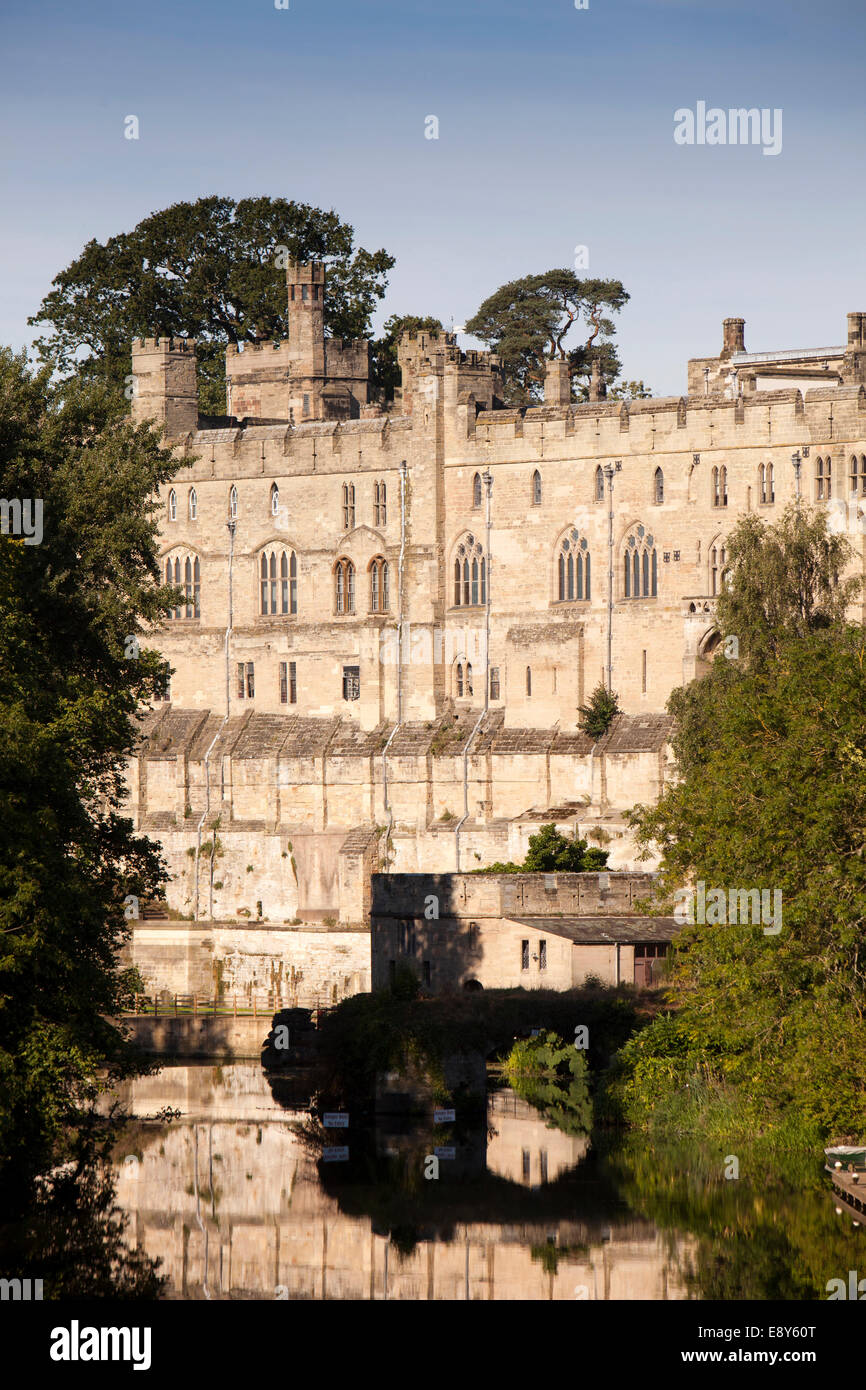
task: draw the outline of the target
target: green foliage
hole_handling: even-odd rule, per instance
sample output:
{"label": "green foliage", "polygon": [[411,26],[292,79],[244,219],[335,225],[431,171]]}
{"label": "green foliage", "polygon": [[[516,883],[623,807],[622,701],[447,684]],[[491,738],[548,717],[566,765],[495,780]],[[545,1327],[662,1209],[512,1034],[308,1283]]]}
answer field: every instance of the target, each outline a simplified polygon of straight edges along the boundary
{"label": "green foliage", "polygon": [[769,526],[753,513],[743,517],[726,540],[727,562],[730,577],[717,602],[717,619],[721,633],[738,637],[740,659],[752,664],[778,656],[780,644],[790,637],[802,637],[843,622],[849,605],[859,592],[863,581],[858,575],[843,581],[842,575],[853,553],[845,537],[828,532],[824,511],[790,504],[777,524]]}
{"label": "green foliage", "polygon": [[[822,1176],[821,1133],[791,1113],[780,1118],[772,1130],[758,1134],[751,1115],[744,1113],[742,1092],[726,1103],[720,1123],[716,1102],[702,1110],[709,1131],[685,1144],[654,1135],[636,1134],[605,1158],[603,1166],[630,1210],[672,1236],[689,1235],[690,1256],[686,1276],[690,1297],[708,1300],[826,1300],[828,1275],[843,1275],[851,1267],[852,1237],[851,1223],[836,1216]],[[725,1177],[728,1154],[739,1157],[739,1176],[735,1181]]]}
{"label": "green foliage", "polygon": [[586,840],[567,837],[557,830],[553,823],[541,827],[537,833],[529,838],[529,848],[523,864],[497,862],[485,868],[470,871],[478,874],[544,872],[587,872],[605,869],[610,852],[588,846]]}
{"label": "green foliage", "polygon": [[522,1098],[544,1113],[550,1127],[555,1127],[572,1134],[588,1134],[592,1125],[592,1104],[589,1089],[589,1070],[584,1053],[552,1031],[541,1031],[537,1037],[516,1041],[504,1065],[504,1073],[510,1085]]}
{"label": "green foliage", "polygon": [[607,392],[607,399],[617,401],[627,401],[652,398],[653,393],[651,389],[647,388],[642,380],[623,380],[615,383]]}
{"label": "green foliage", "polygon": [[374,397],[385,403],[393,400],[396,388],[401,385],[401,373],[398,360],[398,346],[403,333],[414,334],[422,332],[442,332],[443,326],[439,319],[431,316],[392,315],[384,323],[382,337],[373,340],[371,351],[371,390]]}
{"label": "green foliage", "polygon": [[607,690],[602,682],[593,691],[587,706],[579,706],[579,728],[596,741],[602,738],[607,732],[615,717],[621,712],[616,693]]}
{"label": "green foliage", "polygon": [[[760,925],[687,925],[671,953],[670,998],[679,1011],[673,1028],[685,1051],[671,1058],[668,1035],[658,1024],[634,1045],[632,1102],[645,1110],[697,1069],[714,1082],[742,1089],[773,1114],[789,1109],[825,1131],[860,1131],[866,1107],[866,969],[861,944],[866,911],[866,640],[863,628],[834,621],[836,548],[815,541],[814,522],[791,515],[756,541],[747,527],[748,573],[740,560],[734,568],[729,610],[740,614],[748,657],[744,664],[717,659],[707,677],[673,693],[668,706],[677,719],[674,747],[680,777],[653,808],[636,807],[632,820],[643,848],[661,850],[659,899],[670,903],[673,892],[696,880],[724,890],[761,888],[782,893],[782,933],[766,935]],[[779,556],[806,555],[800,569],[779,568]]]}
{"label": "green foliage", "polygon": [[[533,404],[541,398],[547,356],[569,360],[573,379],[580,383],[576,397],[586,396],[593,363],[598,362],[603,381],[613,383],[621,367],[612,341],[616,325],[603,311],[619,311],[630,298],[618,280],[580,279],[571,269],[554,269],[542,274],[530,275],[503,285],[486,299],[466,324],[466,332],[486,343],[500,355],[505,380],[508,405]],[[585,343],[567,352],[562,342],[581,315],[592,329]]]}
{"label": "green foliage", "polygon": [[390,987],[390,992],[393,998],[404,1002],[416,999],[420,992],[420,983],[417,973],[407,965],[401,962],[396,968],[393,982]]}
{"label": "green foliage", "polygon": [[62,374],[77,371],[109,381],[120,394],[130,367],[130,344],[134,336],[173,335],[195,337],[199,342],[200,406],[204,413],[225,414],[224,348],[227,343],[266,342],[288,337],[285,247],[291,258],[326,262],[325,332],[350,339],[366,337],[374,304],[383,297],[387,273],[395,262],[387,252],[354,248],[354,230],[335,213],[281,198],[260,197],[238,200],[214,196],[175,204],[149,216],[130,231],[110,237],[104,244],[91,239],[77,258],[54,278],[53,287],[29,322],[52,331],[35,342],[42,359]]}
{"label": "green foliage", "polygon": [[166,872],[158,849],[122,815],[125,765],[139,737],[135,711],[152,692],[162,666],[158,654],[141,647],[138,659],[125,659],[127,637],[165,619],[171,592],[160,587],[152,495],[177,467],[149,427],[134,428],[103,385],[74,381],[52,391],[47,370],[31,374],[23,356],[0,349],[0,493],[43,501],[43,543],[30,546],[9,535],[0,539],[0,992],[0,1171],[7,1185],[7,1212],[27,1205],[35,1176],[75,1150],[92,1102],[100,1091],[135,1068],[133,1053],[111,1022],[129,996],[130,976],[117,968],[117,951],[129,935],[123,904],[127,894],[146,900],[159,896]]}
{"label": "green foliage", "polygon": [[[577,1018],[589,1028],[590,1046],[587,1056],[590,1066],[602,1065],[609,1053],[622,1045],[633,1031],[637,1017],[633,997],[609,991],[588,997],[584,991],[486,990],[480,993],[409,999],[396,997],[389,989],[344,1000],[321,1020],[319,1036],[320,1056],[325,1077],[324,1089],[334,1100],[348,1103],[371,1096],[376,1072],[404,1069],[410,1056],[429,1067],[439,1065],[448,1054],[509,1054],[516,1034],[541,1026],[562,1035],[573,1030]],[[585,1055],[574,1048],[575,1057]]]}

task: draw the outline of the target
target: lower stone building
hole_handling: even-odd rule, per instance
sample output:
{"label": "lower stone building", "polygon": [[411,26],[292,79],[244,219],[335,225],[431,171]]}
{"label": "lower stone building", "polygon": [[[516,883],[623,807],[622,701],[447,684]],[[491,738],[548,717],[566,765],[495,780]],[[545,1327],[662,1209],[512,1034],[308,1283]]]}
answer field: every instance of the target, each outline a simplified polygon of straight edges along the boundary
{"label": "lower stone building", "polygon": [[568,990],[594,979],[604,985],[634,984],[641,986],[657,982],[669,946],[681,928],[672,917],[648,917],[637,908],[652,893],[652,874],[603,872],[538,874],[406,874],[373,876],[371,917],[372,989],[387,988],[403,967],[414,971],[426,992],[441,994],[461,989],[512,988]]}

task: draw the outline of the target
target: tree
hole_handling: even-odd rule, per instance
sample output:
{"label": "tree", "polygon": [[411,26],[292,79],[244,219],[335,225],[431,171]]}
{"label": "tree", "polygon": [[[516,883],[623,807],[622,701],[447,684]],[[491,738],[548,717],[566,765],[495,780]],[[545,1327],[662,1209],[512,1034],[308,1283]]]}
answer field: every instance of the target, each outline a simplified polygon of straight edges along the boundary
{"label": "tree", "polygon": [[[855,591],[838,577],[846,554],[826,532],[825,519],[793,508],[771,529],[747,516],[732,535],[730,588],[718,603],[722,627],[737,623],[742,661],[716,660],[707,676],[672,694],[668,706],[676,721],[673,743],[678,775],[655,807],[635,807],[633,823],[644,851],[659,850],[661,901],[699,882],[724,894],[725,916],[687,925],[673,952],[672,1001],[678,1008],[672,1032],[653,1025],[639,1046],[675,1087],[701,1066],[740,1088],[759,1106],[788,1107],[829,1130],[860,1127],[866,1096],[866,965],[861,948],[866,904],[866,632],[843,621],[843,601]],[[758,924],[740,894],[765,890],[772,918],[762,909]],[[776,893],[781,893],[781,930],[776,933]]]}
{"label": "tree", "polygon": [[627,401],[641,399],[651,399],[653,394],[642,380],[617,382],[607,392],[607,398],[611,400]]}
{"label": "tree", "polygon": [[398,361],[398,346],[403,333],[416,334],[422,332],[443,332],[443,325],[439,319],[432,316],[392,315],[384,323],[382,336],[372,342],[371,388],[374,395],[384,403],[393,400],[396,388],[401,384],[401,373]]}
{"label": "tree", "polygon": [[614,718],[621,712],[616,692],[609,692],[601,682],[594,690],[587,705],[579,707],[579,728],[597,741],[606,734]]}
{"label": "tree", "polygon": [[497,862],[486,868],[474,871],[478,873],[585,872],[605,869],[609,852],[588,846],[587,840],[567,837],[557,830],[553,823],[541,827],[537,834],[530,836],[528,851],[523,864]]}
{"label": "tree", "polygon": [[51,334],[35,340],[41,359],[62,374],[76,371],[103,378],[120,388],[130,370],[130,343],[134,336],[170,335],[196,337],[199,341],[200,407],[204,413],[225,413],[224,345],[282,339],[287,336],[286,260],[323,260],[327,267],[328,290],[324,312],[326,333],[351,339],[367,337],[371,312],[384,293],[387,273],[395,261],[383,248],[373,253],[354,247],[354,230],[335,213],[280,198],[231,199],[212,195],[192,203],[180,202],[147,217],[129,232],[117,234],[103,243],[91,239],[77,258],[54,278],[53,287],[29,323],[50,326]]}
{"label": "tree", "polygon": [[[587,394],[593,363],[597,361],[603,381],[613,383],[620,370],[620,362],[611,339],[616,327],[604,311],[619,311],[630,298],[618,280],[581,279],[568,269],[556,269],[508,282],[486,299],[466,324],[466,332],[486,343],[500,356],[506,383],[506,398],[509,404],[534,403],[540,398],[545,374],[545,358],[558,358],[569,361],[572,377],[582,384],[578,388]],[[563,340],[582,316],[591,330],[584,344],[567,351]]]}
{"label": "tree", "polygon": [[141,1067],[113,1020],[131,998],[130,979],[117,963],[117,951],[127,937],[126,909],[161,892],[166,870],[158,850],[123,814],[125,764],[139,737],[135,714],[161,676],[161,660],[138,641],[177,601],[176,591],[159,586],[154,493],[176,470],[176,461],[148,426],[132,427],[117,396],[103,383],[72,380],[61,389],[49,387],[49,368],[31,374],[23,356],[0,350],[0,487],[5,498],[39,500],[43,525],[41,543],[28,544],[25,535],[0,535],[0,989],[0,1163],[8,1216],[28,1208],[37,1175],[92,1145],[93,1104],[100,1091]]}
{"label": "tree", "polygon": [[862,581],[856,575],[844,581],[842,575],[854,552],[844,537],[827,531],[825,512],[791,503],[778,523],[769,527],[753,513],[741,518],[726,542],[728,576],[717,603],[717,618],[722,634],[737,636],[741,659],[755,663],[777,653],[780,641],[828,628],[844,619],[847,609],[860,590]]}

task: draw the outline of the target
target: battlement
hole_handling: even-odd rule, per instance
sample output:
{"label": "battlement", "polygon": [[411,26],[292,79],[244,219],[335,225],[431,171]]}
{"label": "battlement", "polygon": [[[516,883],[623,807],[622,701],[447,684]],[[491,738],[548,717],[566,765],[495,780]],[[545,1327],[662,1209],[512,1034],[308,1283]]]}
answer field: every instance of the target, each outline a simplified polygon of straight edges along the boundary
{"label": "battlement", "polygon": [[249,342],[238,344],[227,344],[226,349],[226,357],[243,357],[251,353],[263,354],[269,351],[280,352],[286,347],[284,341]]}
{"label": "battlement", "polygon": [[315,261],[303,263],[291,260],[287,263],[286,274],[288,284],[319,284],[324,285],[326,270],[323,262]]}
{"label": "battlement", "polygon": [[398,359],[401,365],[405,365],[417,371],[428,366],[440,370],[446,364],[480,369],[499,368],[499,357],[490,351],[474,349],[461,350],[457,344],[457,334],[443,330],[435,332],[423,331],[415,334],[403,333],[398,346]]}
{"label": "battlement", "polygon": [[170,337],[136,338],[132,340],[132,354],[158,351],[169,352],[194,353],[197,345],[197,340],[192,338]]}

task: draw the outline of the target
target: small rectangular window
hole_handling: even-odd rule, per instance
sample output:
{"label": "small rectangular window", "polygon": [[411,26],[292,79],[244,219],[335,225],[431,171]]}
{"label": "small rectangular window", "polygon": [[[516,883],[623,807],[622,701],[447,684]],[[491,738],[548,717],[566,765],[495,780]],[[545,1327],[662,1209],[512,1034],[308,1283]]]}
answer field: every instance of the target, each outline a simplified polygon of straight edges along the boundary
{"label": "small rectangular window", "polygon": [[521,970],[529,970],[529,941],[525,939],[521,943]]}
{"label": "small rectangular window", "polygon": [[303,396],[303,415],[305,416],[309,415],[309,394],[305,393]]}
{"label": "small rectangular window", "polygon": [[171,669],[169,663],[165,663],[162,668],[157,678],[154,695],[155,701],[165,701],[167,702],[171,700]]}
{"label": "small rectangular window", "polygon": [[287,663],[282,661],[279,665],[279,696],[281,705],[288,703],[288,684]]}
{"label": "small rectangular window", "polygon": [[297,702],[297,681],[296,662],[289,662],[289,703],[293,704]]}
{"label": "small rectangular window", "polygon": [[309,296],[309,288],[305,283],[302,287],[302,300],[304,301],[308,300]]}
{"label": "small rectangular window", "polygon": [[546,1183],[548,1180],[548,1156],[547,1151],[542,1150],[540,1154],[540,1176],[542,1183]]}
{"label": "small rectangular window", "polygon": [[489,695],[490,699],[495,700],[500,699],[500,672],[498,667],[490,667],[490,691]]}
{"label": "small rectangular window", "polygon": [[252,700],[255,694],[254,671],[254,663],[249,661],[246,665],[246,675],[247,697]]}
{"label": "small rectangular window", "polygon": [[242,700],[245,696],[245,663],[241,662],[237,666],[237,698]]}
{"label": "small rectangular window", "polygon": [[547,944],[546,939],[539,940],[539,970],[545,970],[547,967]]}
{"label": "small rectangular window", "polygon": [[346,701],[352,701],[360,698],[360,670],[359,666],[345,666],[343,669],[343,699]]}
{"label": "small rectangular window", "polygon": [[642,654],[642,693],[647,693],[647,653],[646,649],[643,649]]}
{"label": "small rectangular window", "polygon": [[530,1151],[527,1149],[522,1149],[522,1173],[524,1181],[530,1181]]}

